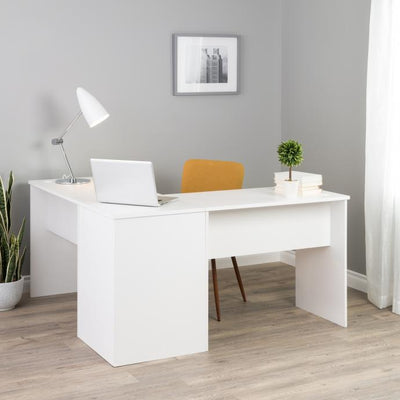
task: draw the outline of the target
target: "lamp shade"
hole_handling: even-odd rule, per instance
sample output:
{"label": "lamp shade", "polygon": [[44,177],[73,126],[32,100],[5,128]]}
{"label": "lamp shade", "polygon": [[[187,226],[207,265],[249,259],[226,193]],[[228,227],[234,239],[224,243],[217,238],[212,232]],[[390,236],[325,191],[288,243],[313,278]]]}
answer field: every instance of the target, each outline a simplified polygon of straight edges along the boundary
{"label": "lamp shade", "polygon": [[109,117],[109,114],[98,100],[92,95],[84,89],[80,87],[78,87],[76,92],[80,108],[90,128],[99,124]]}

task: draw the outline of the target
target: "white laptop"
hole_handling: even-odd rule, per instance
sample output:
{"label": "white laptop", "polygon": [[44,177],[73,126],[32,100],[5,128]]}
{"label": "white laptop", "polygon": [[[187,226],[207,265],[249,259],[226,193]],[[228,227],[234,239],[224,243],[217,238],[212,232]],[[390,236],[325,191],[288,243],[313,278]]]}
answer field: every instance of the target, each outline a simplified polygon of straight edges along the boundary
{"label": "white laptop", "polygon": [[110,203],[145,206],[160,206],[176,198],[175,197],[163,196],[157,195],[155,179],[153,166],[151,162],[147,161],[113,160],[103,159],[90,159],[97,200],[98,202]]}

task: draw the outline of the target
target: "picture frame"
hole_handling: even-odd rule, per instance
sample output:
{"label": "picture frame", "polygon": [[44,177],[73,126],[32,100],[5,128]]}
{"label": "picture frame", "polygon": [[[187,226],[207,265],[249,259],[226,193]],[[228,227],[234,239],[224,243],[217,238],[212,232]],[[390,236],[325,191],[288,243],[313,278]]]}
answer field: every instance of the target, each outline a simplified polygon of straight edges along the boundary
{"label": "picture frame", "polygon": [[207,34],[173,34],[173,93],[175,96],[182,95],[194,95],[239,94],[239,35]]}

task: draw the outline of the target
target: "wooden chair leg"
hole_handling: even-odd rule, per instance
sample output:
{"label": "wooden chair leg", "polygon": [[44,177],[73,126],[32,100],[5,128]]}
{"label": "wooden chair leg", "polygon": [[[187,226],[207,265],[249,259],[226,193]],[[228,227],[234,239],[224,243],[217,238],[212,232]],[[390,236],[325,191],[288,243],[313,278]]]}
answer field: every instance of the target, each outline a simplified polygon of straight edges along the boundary
{"label": "wooden chair leg", "polygon": [[231,258],[234,268],[236,276],[239,286],[242,296],[244,302],[246,302],[247,301],[245,292],[241,277],[238,266],[237,262],[236,257],[231,257]]}
{"label": "wooden chair leg", "polygon": [[217,279],[216,260],[214,259],[211,260],[212,268],[213,283],[214,293],[215,303],[217,316],[217,320],[220,321],[220,307],[219,300],[218,283]]}

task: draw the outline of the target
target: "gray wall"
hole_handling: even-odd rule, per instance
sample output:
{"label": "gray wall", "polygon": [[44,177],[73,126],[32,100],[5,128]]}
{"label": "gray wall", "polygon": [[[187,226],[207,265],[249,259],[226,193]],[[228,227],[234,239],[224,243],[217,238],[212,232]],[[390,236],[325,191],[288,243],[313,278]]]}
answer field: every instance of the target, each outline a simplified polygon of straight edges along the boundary
{"label": "gray wall", "polygon": [[[1,146],[0,173],[3,177],[13,168],[17,179],[14,198],[14,217],[18,225],[23,215],[29,216],[29,200],[28,179],[59,178],[65,171],[62,156],[50,143],[51,138],[58,135],[78,110],[75,88],[81,85],[100,99],[111,114],[111,118],[91,131],[82,119],[66,139],[66,144],[76,176],[90,175],[89,157],[148,159],[155,163],[159,192],[179,191],[182,164],[186,159],[195,157],[237,160],[244,163],[246,170],[245,186],[271,186],[273,172],[279,169],[275,153],[281,134],[281,0],[275,0],[60,0],[0,0],[0,42],[1,54],[0,107],[1,119],[0,142]],[[241,95],[177,97],[172,96],[171,35],[176,32],[189,33],[231,33],[241,35],[241,73]],[[23,273],[29,273],[28,262]]]}
{"label": "gray wall", "polygon": [[[50,139],[58,135],[78,110],[74,89],[81,85],[99,98],[110,112],[111,118],[91,131],[82,119],[65,141],[77,176],[90,175],[89,157],[148,159],[155,163],[159,192],[178,192],[182,165],[185,159],[195,157],[239,160],[246,166],[245,187],[272,185],[272,173],[279,169],[275,151],[280,140],[292,137],[302,142],[305,149],[305,161],[301,169],[324,174],[324,188],[351,194],[352,199],[349,205],[349,269],[365,273],[363,211],[365,100],[369,7],[369,0],[180,0],[0,0],[0,41],[2,52],[0,89],[1,143],[0,173],[3,177],[13,168],[17,178],[14,199],[14,221],[19,224],[23,215],[29,216],[29,199],[28,180],[59,177],[66,171],[59,149],[50,146]],[[235,33],[241,36],[241,95],[172,97],[171,36],[175,32],[196,33]],[[30,271],[27,262],[24,272]]]}
{"label": "gray wall", "polygon": [[324,177],[324,188],[352,195],[349,205],[348,254],[348,268],[365,274],[364,215],[364,196],[365,104],[369,17],[370,0],[283,0],[282,51],[282,137],[298,139],[304,145],[305,157],[301,170],[320,172]]}

